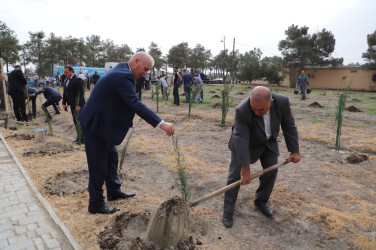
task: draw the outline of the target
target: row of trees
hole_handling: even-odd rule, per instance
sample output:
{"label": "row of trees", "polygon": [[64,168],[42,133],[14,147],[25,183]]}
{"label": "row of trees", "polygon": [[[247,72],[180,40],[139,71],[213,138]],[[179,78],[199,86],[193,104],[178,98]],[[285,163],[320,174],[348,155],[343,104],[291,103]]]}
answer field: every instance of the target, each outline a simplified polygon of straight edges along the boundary
{"label": "row of trees", "polygon": [[[262,51],[257,48],[243,54],[236,50],[231,51],[224,49],[218,55],[213,56],[210,50],[198,43],[192,50],[185,41],[170,48],[168,53],[164,56],[157,43],[151,42],[147,52],[151,54],[155,60],[155,65],[152,73],[165,67],[177,66],[181,68],[200,68],[214,77],[229,75],[243,81],[250,81],[263,78],[272,83],[279,83],[283,78],[283,68],[289,68],[297,72],[295,77],[307,65],[329,65],[333,66],[342,65],[344,59],[330,57],[335,47],[335,40],[333,34],[325,29],[317,33],[312,34],[308,33],[309,28],[292,25],[285,31],[286,39],[280,41],[278,47],[283,57],[262,57]],[[48,36],[42,31],[28,33],[30,38],[25,44],[20,44],[14,31],[9,28],[4,22],[0,21],[0,44],[6,64],[7,72],[12,64],[21,63],[26,70],[29,64],[36,64],[36,73],[42,76],[51,74],[51,64],[67,64],[91,67],[104,67],[105,62],[115,62],[128,61],[134,52],[127,44],[117,45],[110,39],[102,40],[97,34],[85,38],[75,38],[70,36],[65,38],[60,37],[52,33]],[[368,36],[369,49],[362,56],[369,61],[368,67],[376,66],[376,30],[375,33]],[[147,51],[143,48],[137,48],[136,52],[141,51]],[[290,79],[290,82],[295,82],[295,79]]]}

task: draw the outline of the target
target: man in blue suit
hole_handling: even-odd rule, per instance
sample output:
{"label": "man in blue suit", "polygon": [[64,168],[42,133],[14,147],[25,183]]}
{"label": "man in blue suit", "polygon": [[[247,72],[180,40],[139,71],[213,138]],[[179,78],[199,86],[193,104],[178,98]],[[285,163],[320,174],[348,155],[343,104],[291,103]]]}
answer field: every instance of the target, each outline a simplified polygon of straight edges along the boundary
{"label": "man in blue suit", "polygon": [[47,117],[51,120],[52,118],[50,114],[47,109],[47,107],[52,105],[55,111],[55,114],[60,114],[59,110],[58,109],[59,103],[62,98],[61,94],[58,91],[51,87],[43,87],[42,89],[37,92],[33,94],[28,94],[35,97],[42,93],[43,93],[46,100],[47,101],[42,104],[42,109],[45,113]]}
{"label": "man in blue suit", "polygon": [[156,114],[141,102],[134,89],[135,80],[141,77],[145,77],[154,64],[153,58],[145,52],[138,52],[130,59],[128,63],[120,63],[101,77],[79,115],[79,119],[84,139],[89,171],[89,196],[90,196],[88,209],[89,213],[96,213],[109,214],[121,210],[118,208],[106,205],[102,187],[105,182],[107,193],[107,200],[110,201],[127,198],[135,196],[135,193],[125,193],[120,190],[121,184],[117,175],[118,161],[118,152],[115,146],[121,144],[132,124],[135,113],[154,127],[158,127],[164,130],[168,136],[174,135],[174,127],[169,123],[165,122]]}

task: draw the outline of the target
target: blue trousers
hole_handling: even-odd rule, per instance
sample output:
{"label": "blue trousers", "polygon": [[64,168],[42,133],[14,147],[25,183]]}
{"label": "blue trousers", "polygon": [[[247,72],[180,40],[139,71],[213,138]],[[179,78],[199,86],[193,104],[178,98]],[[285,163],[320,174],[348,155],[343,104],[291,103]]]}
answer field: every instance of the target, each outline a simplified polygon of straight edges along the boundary
{"label": "blue trousers", "polygon": [[114,195],[120,192],[121,184],[117,174],[118,166],[118,152],[115,146],[110,144],[96,135],[90,132],[88,128],[81,126],[84,140],[89,172],[89,204],[92,206],[101,206],[105,205],[102,186],[105,182],[108,195]]}

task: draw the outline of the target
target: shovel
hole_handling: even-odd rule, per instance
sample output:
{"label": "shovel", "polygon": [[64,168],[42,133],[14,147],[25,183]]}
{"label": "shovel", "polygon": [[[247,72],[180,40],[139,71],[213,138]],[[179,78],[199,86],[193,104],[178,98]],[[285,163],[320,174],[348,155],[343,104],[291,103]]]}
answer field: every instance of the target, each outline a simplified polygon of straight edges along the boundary
{"label": "shovel", "polygon": [[[189,206],[192,207],[197,205],[202,202],[214,197],[226,191],[236,187],[240,185],[240,180],[239,180],[220,189],[198,199],[192,202],[191,202]],[[288,163],[292,162],[291,158],[290,160],[286,160],[283,162],[279,164],[274,165],[256,173],[252,175],[251,176],[251,180],[265,174],[274,170]]]}
{"label": "shovel", "polygon": [[[9,120],[8,102],[7,95],[6,86],[5,81],[2,81],[2,82],[3,91],[5,104],[6,116],[4,124],[6,130],[7,129]],[[3,61],[1,53],[1,47],[0,50],[0,67],[1,71],[0,74],[3,75],[4,75]]]}
{"label": "shovel", "polygon": [[25,88],[26,88],[27,103],[28,109],[28,114],[27,114],[29,122],[30,121],[32,121],[33,117],[30,106],[30,100],[28,90],[27,84]]}

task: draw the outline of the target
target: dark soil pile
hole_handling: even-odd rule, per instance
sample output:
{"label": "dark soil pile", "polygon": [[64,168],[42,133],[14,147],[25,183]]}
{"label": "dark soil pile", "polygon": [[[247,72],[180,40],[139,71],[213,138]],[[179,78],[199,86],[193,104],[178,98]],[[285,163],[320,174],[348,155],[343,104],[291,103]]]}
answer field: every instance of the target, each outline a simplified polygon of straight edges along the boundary
{"label": "dark soil pile", "polygon": [[346,110],[352,112],[361,112],[359,109],[352,105],[353,106],[349,106]]}
{"label": "dark soil pile", "polygon": [[222,98],[218,95],[214,95],[214,96],[211,97],[213,98]]}
{"label": "dark soil pile", "polygon": [[321,108],[324,107],[317,102],[314,102],[309,105],[307,106],[312,107],[317,107]]}
{"label": "dark soil pile", "polygon": [[87,188],[87,181],[89,178],[87,169],[82,171],[80,171],[69,173],[65,172],[59,173],[53,177],[46,180],[44,187],[47,192],[51,195],[66,195],[71,194],[80,193],[84,192]]}
{"label": "dark soil pile", "polygon": [[369,159],[367,155],[363,154],[353,153],[351,155],[346,158],[346,160],[347,162],[352,164],[356,164],[360,163]]}
{"label": "dark soil pile", "polygon": [[237,92],[234,94],[240,95],[244,95],[244,92]]}
{"label": "dark soil pile", "polygon": [[41,145],[35,146],[32,147],[24,151],[23,156],[43,156],[47,155],[49,156],[61,153],[71,152],[75,151],[75,148],[70,144],[60,144],[49,142],[46,143]]}
{"label": "dark soil pile", "polygon": [[349,102],[354,102],[358,103],[362,101],[358,99],[353,99]]}
{"label": "dark soil pile", "polygon": [[221,103],[217,102],[213,104],[212,107],[215,108],[220,108],[221,107]]}
{"label": "dark soil pile", "polygon": [[14,134],[6,137],[6,139],[11,138],[13,138],[21,140],[32,140],[34,137],[34,135],[23,133],[19,134]]}

